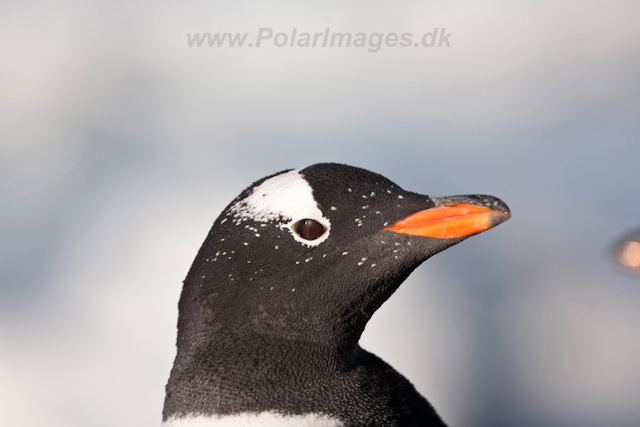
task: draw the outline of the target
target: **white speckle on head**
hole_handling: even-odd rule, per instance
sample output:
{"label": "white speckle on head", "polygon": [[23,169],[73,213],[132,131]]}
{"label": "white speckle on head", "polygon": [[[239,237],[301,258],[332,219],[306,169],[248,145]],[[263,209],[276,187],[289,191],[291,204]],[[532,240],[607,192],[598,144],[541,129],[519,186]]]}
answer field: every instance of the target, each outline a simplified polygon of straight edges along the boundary
{"label": "white speckle on head", "polygon": [[276,250],[280,247],[276,245],[275,248]]}
{"label": "white speckle on head", "polygon": [[[281,220],[286,221],[278,226],[281,228],[287,228],[291,233],[294,239],[308,246],[317,246],[327,239],[330,233],[330,222],[323,214],[313,196],[312,188],[299,172],[302,170],[293,170],[270,178],[254,188],[250,195],[234,204],[230,209],[237,221],[251,219],[258,222],[269,222]],[[310,241],[303,239],[293,230],[293,226],[302,219],[312,219],[317,221],[326,228],[325,233],[317,239]]]}
{"label": "white speckle on head", "polygon": [[365,205],[361,207],[363,208],[361,209],[366,209],[370,206],[367,205]]}
{"label": "white speckle on head", "polygon": [[330,208],[333,212],[334,211],[338,209],[334,206],[330,206],[332,207]]}
{"label": "white speckle on head", "polygon": [[352,189],[350,188],[348,188],[348,192],[352,192]]}
{"label": "white speckle on head", "polygon": [[359,266],[363,264],[362,260],[361,262],[358,262],[357,265]]}
{"label": "white speckle on head", "polygon": [[260,237],[260,234],[256,233],[255,236],[256,237]]}
{"label": "white speckle on head", "polygon": [[367,259],[368,258],[365,257],[361,258],[361,261],[366,261]]}
{"label": "white speckle on head", "polygon": [[375,267],[376,265],[376,263],[374,263],[370,265],[372,266],[370,267]]}
{"label": "white speckle on head", "polygon": [[225,240],[226,239],[222,238],[220,240],[221,242]]}
{"label": "white speckle on head", "polygon": [[220,224],[224,224],[227,220],[229,218],[225,218],[221,220]]}
{"label": "white speckle on head", "polygon": [[370,195],[371,197],[375,196],[375,192],[371,192]]}
{"label": "white speckle on head", "polygon": [[285,415],[274,412],[267,412],[253,413],[245,412],[243,413],[228,415],[189,415],[185,417],[177,417],[173,416],[162,423],[162,427],[344,427],[344,423],[334,418],[321,414],[289,415]]}
{"label": "white speckle on head", "polygon": [[398,195],[398,199],[403,199],[403,196],[402,195]]}
{"label": "white speckle on head", "polygon": [[243,245],[247,246],[249,244],[247,242],[243,242]]}
{"label": "white speckle on head", "polygon": [[391,194],[391,192],[388,188],[387,193]]}
{"label": "white speckle on head", "polygon": [[342,255],[346,255],[350,252],[346,252],[346,251],[342,253]]}
{"label": "white speckle on head", "polygon": [[367,196],[366,195],[362,195],[363,198],[366,199],[367,199]]}
{"label": "white speckle on head", "polygon": [[382,225],[385,226],[389,225],[388,224],[388,222],[386,222]]}
{"label": "white speckle on head", "polygon": [[397,242],[394,242],[394,245],[397,246],[401,246],[401,244]]}

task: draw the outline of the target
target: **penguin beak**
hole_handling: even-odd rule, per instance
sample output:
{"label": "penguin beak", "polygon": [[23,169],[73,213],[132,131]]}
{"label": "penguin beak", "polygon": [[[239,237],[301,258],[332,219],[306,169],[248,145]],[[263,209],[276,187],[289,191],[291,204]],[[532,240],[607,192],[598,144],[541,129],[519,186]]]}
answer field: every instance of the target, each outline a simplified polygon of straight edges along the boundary
{"label": "penguin beak", "polygon": [[456,196],[441,198],[432,198],[436,203],[435,207],[418,212],[407,217],[384,229],[386,230],[403,234],[436,238],[441,239],[450,239],[470,236],[490,229],[509,219],[511,214],[507,205],[499,199],[490,196],[472,195],[470,196]]}

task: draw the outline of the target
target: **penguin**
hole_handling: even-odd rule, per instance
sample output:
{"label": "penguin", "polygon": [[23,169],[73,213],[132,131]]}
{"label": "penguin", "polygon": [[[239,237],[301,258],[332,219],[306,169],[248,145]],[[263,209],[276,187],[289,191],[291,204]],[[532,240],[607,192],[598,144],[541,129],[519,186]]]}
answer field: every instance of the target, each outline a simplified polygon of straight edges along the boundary
{"label": "penguin", "polygon": [[369,319],[418,265],[437,253],[510,218],[510,210],[501,199],[484,195],[432,197],[407,191],[381,175],[360,168],[334,163],[321,163],[303,168],[280,172],[253,183],[225,208],[213,225],[188,272],[179,301],[177,352],[166,388],[162,427],[254,426],[351,427],[368,426],[446,426],[436,411],[408,380],[381,359],[360,347],[358,341]]}

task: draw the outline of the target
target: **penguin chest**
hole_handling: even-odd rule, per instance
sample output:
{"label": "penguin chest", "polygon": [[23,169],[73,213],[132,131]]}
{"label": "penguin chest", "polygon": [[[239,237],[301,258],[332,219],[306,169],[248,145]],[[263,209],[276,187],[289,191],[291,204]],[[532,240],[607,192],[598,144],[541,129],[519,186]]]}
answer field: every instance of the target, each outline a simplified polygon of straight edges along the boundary
{"label": "penguin chest", "polygon": [[199,415],[195,416],[191,415],[183,417],[172,417],[162,423],[162,427],[344,427],[344,423],[334,418],[321,414],[314,413],[302,415],[285,415],[270,411],[269,412],[251,413],[248,412],[244,413],[225,415]]}

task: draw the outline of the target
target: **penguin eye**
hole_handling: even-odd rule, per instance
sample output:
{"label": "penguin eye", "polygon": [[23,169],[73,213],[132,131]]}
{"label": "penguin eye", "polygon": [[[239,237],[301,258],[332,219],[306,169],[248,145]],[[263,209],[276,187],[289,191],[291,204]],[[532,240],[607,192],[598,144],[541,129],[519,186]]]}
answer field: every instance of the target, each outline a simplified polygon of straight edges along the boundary
{"label": "penguin eye", "polygon": [[315,240],[322,236],[325,233],[326,229],[322,224],[315,220],[311,219],[304,219],[296,223],[294,228],[296,233],[301,237],[306,240]]}

